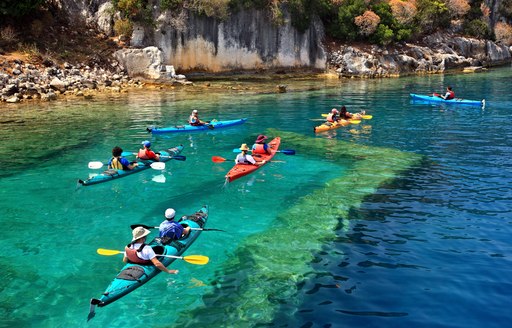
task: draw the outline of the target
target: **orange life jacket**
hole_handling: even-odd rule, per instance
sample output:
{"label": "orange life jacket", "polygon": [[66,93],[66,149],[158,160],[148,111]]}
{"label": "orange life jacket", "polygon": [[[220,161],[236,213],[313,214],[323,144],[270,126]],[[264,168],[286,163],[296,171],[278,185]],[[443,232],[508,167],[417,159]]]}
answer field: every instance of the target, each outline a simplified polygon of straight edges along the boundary
{"label": "orange life jacket", "polygon": [[152,260],[145,260],[140,258],[137,254],[139,252],[147,245],[143,243],[139,249],[134,249],[130,248],[131,244],[130,244],[125,247],[125,252],[126,256],[131,263],[144,264],[152,264]]}
{"label": "orange life jacket", "polygon": [[254,144],[252,148],[252,153],[255,154],[266,154],[267,152],[265,150],[264,144]]}

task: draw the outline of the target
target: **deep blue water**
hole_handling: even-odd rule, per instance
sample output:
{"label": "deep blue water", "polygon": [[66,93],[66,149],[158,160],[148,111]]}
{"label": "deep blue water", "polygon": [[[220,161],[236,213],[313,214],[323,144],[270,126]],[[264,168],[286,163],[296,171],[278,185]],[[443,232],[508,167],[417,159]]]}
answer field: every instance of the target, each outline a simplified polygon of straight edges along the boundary
{"label": "deep blue water", "polygon": [[[226,264],[247,237],[273,228],[275,216],[344,171],[332,162],[313,160],[296,148],[297,155],[276,158],[286,163],[271,163],[255,173],[224,187],[223,177],[231,164],[212,164],[211,155],[235,158],[231,150],[252,139],[266,128],[273,127],[304,134],[305,138],[331,138],[374,147],[385,147],[423,155],[425,159],[365,198],[362,206],[349,212],[348,225],[340,224],[335,241],[326,241],[313,263],[307,279],[298,283],[298,293],[277,304],[271,322],[263,326],[296,327],[506,327],[512,321],[510,272],[512,205],[511,93],[512,68],[505,67],[478,74],[440,75],[380,80],[313,81],[290,82],[288,94],[253,95],[248,92],[230,92],[189,97],[181,91],[136,93],[90,102],[66,102],[10,107],[3,105],[0,111],[0,148],[2,152],[0,180],[1,263],[6,271],[0,291],[0,327],[125,327],[143,322],[149,327],[170,327],[191,310],[202,325],[221,320],[227,313],[210,300]],[[191,213],[205,203],[211,205],[209,227],[228,229],[229,233],[204,232],[188,253],[209,255],[211,263],[201,267],[179,262],[172,266],[180,270],[180,276],[160,275],[134,293],[98,311],[97,316],[86,325],[89,298],[98,297],[122,266],[121,258],[97,256],[96,248],[120,249],[130,240],[130,223],[158,224],[166,207],[175,207],[180,215]],[[130,150],[148,137],[157,149],[183,144],[186,162],[168,161],[166,172],[148,171],[101,185],[77,188],[76,179],[95,173],[87,169],[87,161],[107,161],[113,144]],[[147,126],[183,123],[191,108],[199,108],[204,118],[230,119],[247,116],[250,120],[242,126],[200,134],[152,136],[143,131]],[[374,119],[314,136],[313,127],[320,122],[310,121],[338,104],[345,104],[351,112],[364,108]],[[442,90],[452,84],[458,97],[487,100],[486,108],[419,104],[410,102],[408,92],[424,94]],[[251,326],[250,320],[228,321],[223,326]],[[247,275],[258,268],[242,262],[240,269]],[[225,287],[225,292],[237,290],[236,281]]]}

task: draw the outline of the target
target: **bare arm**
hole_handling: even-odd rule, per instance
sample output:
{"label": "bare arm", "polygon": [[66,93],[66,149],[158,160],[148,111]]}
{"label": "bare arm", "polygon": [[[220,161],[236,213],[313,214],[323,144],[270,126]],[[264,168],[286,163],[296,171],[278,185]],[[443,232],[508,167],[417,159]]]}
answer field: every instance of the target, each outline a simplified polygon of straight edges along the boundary
{"label": "bare arm", "polygon": [[155,256],[152,260],[151,258],[152,263],[160,270],[167,273],[172,274],[178,274],[179,272],[179,270],[170,270],[165,267]]}

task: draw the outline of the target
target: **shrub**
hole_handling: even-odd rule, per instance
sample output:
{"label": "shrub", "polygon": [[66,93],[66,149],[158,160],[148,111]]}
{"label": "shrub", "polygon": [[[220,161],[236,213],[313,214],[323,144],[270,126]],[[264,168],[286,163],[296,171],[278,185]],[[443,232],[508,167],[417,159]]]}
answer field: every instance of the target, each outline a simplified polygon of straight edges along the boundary
{"label": "shrub", "polygon": [[377,43],[381,45],[386,45],[390,44],[393,40],[395,35],[394,34],[393,30],[392,30],[387,26],[383,24],[379,24],[376,31],[372,36],[370,40],[375,43]]}
{"label": "shrub", "polygon": [[490,32],[491,32],[487,24],[481,19],[476,19],[471,21],[464,24],[463,29],[465,33],[471,36],[478,38],[489,38],[491,34]]}
{"label": "shrub", "polygon": [[447,5],[450,11],[451,15],[452,18],[455,19],[463,17],[470,10],[470,6],[468,0],[447,0]]}
{"label": "shrub", "polygon": [[34,37],[39,38],[42,34],[45,28],[45,27],[42,21],[37,19],[36,19],[31,23],[30,28],[31,33]]}
{"label": "shrub", "polygon": [[2,43],[8,44],[12,44],[18,41],[18,37],[17,33],[13,27],[9,26],[6,26],[0,29],[0,41],[2,41]]}
{"label": "shrub", "polygon": [[40,9],[45,2],[45,0],[2,0],[0,3],[0,16],[10,16],[19,17],[30,14],[38,9]]}
{"label": "shrub", "polygon": [[340,39],[349,40],[353,40],[357,39],[358,33],[358,28],[354,22],[354,17],[361,15],[368,9],[364,1],[365,0],[346,0],[338,9],[337,16],[329,27],[328,29],[331,35]]}
{"label": "shrub", "polygon": [[496,38],[497,41],[501,41],[504,44],[508,46],[512,45],[512,26],[506,23],[502,22],[498,22],[495,27],[494,31]]}
{"label": "shrub", "polygon": [[131,36],[133,29],[133,25],[131,21],[127,19],[119,19],[114,22],[114,28],[113,26],[114,31],[117,36],[123,35],[129,37]]}
{"label": "shrub", "polygon": [[416,1],[390,0],[389,3],[394,18],[401,24],[407,24],[412,22],[414,17],[417,12]]}
{"label": "shrub", "polygon": [[416,25],[419,27],[421,33],[430,33],[434,31],[439,28],[445,28],[450,26],[451,17],[448,8],[445,3],[437,0],[418,0],[417,5],[418,12],[415,18]]}
{"label": "shrub", "polygon": [[380,17],[372,11],[371,10],[367,10],[362,15],[355,17],[354,21],[355,25],[359,28],[359,34],[366,36],[373,34],[376,30],[380,22]]}

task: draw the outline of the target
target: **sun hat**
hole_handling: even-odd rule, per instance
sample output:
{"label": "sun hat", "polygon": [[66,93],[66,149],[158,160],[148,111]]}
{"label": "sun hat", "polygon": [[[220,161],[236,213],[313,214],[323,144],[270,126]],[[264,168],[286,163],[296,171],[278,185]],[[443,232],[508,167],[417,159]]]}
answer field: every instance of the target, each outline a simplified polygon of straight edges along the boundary
{"label": "sun hat", "polygon": [[332,114],[333,112],[333,114],[338,112],[339,111],[335,108],[334,107],[331,111]]}
{"label": "sun hat", "polygon": [[165,218],[170,220],[173,219],[174,219],[176,213],[174,209],[172,208],[168,208],[165,212]]}
{"label": "sun hat", "polygon": [[150,232],[149,230],[142,227],[136,227],[132,232],[133,237],[132,241],[134,241],[146,236],[150,234]]}
{"label": "sun hat", "polygon": [[240,150],[244,151],[248,151],[249,150],[249,146],[248,148],[247,143],[246,145],[245,143],[241,145]]}
{"label": "sun hat", "polygon": [[152,147],[151,146],[151,145],[150,141],[146,140],[142,142],[142,145],[148,148]]}
{"label": "sun hat", "polygon": [[194,114],[198,113],[199,112],[195,109],[191,112]]}
{"label": "sun hat", "polygon": [[268,140],[268,137],[264,135],[259,135],[256,140],[255,142],[258,143],[265,141],[267,138]]}

